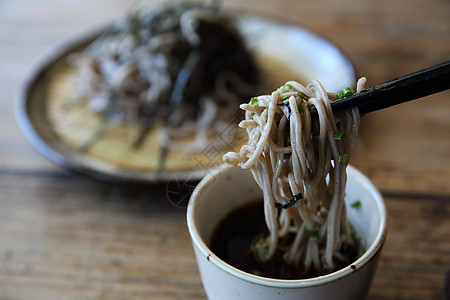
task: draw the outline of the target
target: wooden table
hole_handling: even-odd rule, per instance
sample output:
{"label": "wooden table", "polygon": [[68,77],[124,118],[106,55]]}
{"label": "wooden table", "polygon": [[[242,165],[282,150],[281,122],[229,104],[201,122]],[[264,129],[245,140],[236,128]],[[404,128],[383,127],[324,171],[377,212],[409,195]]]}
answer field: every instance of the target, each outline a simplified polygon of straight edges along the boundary
{"label": "wooden table", "polygon": [[[0,1],[0,299],[205,299],[185,222],[185,210],[173,206],[167,201],[165,185],[156,187],[121,185],[100,182],[56,166],[40,156],[25,140],[16,125],[13,114],[13,100],[41,56],[56,44],[115,18],[129,9],[137,1],[80,0],[76,1],[36,0]],[[370,177],[385,196],[390,218],[389,234],[368,299],[443,299],[444,278],[450,267],[450,93],[446,91],[426,98],[365,116],[362,123],[360,148],[351,163]],[[350,57],[358,73],[368,78],[368,85],[374,85],[413,71],[450,59],[450,2],[442,0],[380,0],[250,1],[224,0],[221,6],[235,12],[249,12],[289,22],[309,29],[329,39]]]}

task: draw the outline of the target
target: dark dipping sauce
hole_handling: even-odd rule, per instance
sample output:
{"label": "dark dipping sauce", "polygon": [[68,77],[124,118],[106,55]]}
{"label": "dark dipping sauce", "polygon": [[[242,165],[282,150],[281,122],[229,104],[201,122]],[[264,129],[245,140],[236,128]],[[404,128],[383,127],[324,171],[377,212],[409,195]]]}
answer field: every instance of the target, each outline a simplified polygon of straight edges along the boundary
{"label": "dark dipping sauce", "polygon": [[[352,234],[359,241],[351,246],[344,244],[340,251],[347,260],[341,261],[335,260],[336,269],[320,272],[313,270],[306,273],[301,267],[297,267],[286,263],[283,259],[284,251],[277,250],[274,256],[271,260],[262,263],[256,259],[255,255],[252,250],[254,245],[261,237],[269,234],[265,221],[263,205],[263,201],[256,201],[236,209],[223,219],[216,228],[213,233],[210,245],[210,249],[221,259],[232,266],[245,272],[264,277],[278,279],[300,279],[311,278],[330,273],[346,267],[356,260],[362,253],[359,238]],[[291,234],[279,241],[279,246],[288,245],[293,241],[295,235]]]}

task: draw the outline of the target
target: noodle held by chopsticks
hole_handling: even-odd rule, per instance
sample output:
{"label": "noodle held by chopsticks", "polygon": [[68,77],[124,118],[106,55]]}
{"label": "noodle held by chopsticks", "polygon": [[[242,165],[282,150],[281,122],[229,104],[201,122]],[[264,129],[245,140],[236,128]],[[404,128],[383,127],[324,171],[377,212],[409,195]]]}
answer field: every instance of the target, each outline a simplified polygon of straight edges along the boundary
{"label": "noodle held by chopsticks", "polygon": [[[230,152],[224,155],[224,161],[250,170],[263,192],[265,220],[270,233],[256,244],[258,254],[262,262],[271,259],[277,250],[280,239],[291,233],[295,233],[295,237],[284,251],[284,260],[305,269],[305,273],[313,267],[319,274],[334,269],[335,260],[341,258],[340,250],[343,243],[353,244],[352,231],[346,217],[345,199],[346,169],[354,147],[359,125],[359,113],[357,108],[336,113],[331,110],[330,98],[336,98],[336,94],[328,93],[319,81],[313,81],[305,87],[297,82],[291,81],[269,95],[252,98],[249,103],[240,106],[245,112],[245,119],[238,125],[247,130],[248,142],[237,152]],[[364,89],[365,78],[358,80],[357,91]],[[313,120],[309,111],[314,107],[317,111],[319,116]]]}

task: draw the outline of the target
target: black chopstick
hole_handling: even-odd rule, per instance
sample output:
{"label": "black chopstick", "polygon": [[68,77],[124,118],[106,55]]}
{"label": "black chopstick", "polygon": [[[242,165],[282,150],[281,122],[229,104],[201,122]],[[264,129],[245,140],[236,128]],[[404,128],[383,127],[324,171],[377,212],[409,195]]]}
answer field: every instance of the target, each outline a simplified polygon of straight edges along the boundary
{"label": "black chopstick", "polygon": [[[331,104],[333,111],[337,111],[353,107],[358,107],[360,114],[364,114],[423,97],[446,90],[450,88],[450,60],[436,65],[395,79],[366,89],[358,93],[332,101]],[[315,110],[310,112],[314,115],[318,114]]]}

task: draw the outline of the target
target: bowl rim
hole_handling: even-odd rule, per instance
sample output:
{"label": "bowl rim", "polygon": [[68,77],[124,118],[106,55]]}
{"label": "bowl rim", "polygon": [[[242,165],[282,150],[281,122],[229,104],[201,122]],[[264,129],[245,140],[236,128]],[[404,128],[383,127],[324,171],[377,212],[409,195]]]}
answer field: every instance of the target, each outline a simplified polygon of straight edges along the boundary
{"label": "bowl rim", "polygon": [[373,243],[370,246],[356,261],[344,268],[328,274],[316,277],[304,279],[278,279],[263,277],[248,273],[232,266],[221,259],[212,252],[200,236],[195,223],[195,216],[196,212],[195,208],[197,200],[205,188],[215,181],[217,176],[221,176],[236,166],[222,165],[204,177],[201,182],[197,185],[192,194],[187,208],[186,217],[188,230],[194,246],[213,264],[218,268],[230,275],[251,283],[258,285],[271,287],[292,289],[301,287],[304,288],[327,284],[344,278],[359,271],[372,260],[376,258],[378,253],[381,251],[387,235],[388,223],[388,218],[383,196],[369,179],[361,172],[351,165],[347,166],[347,174],[354,179],[360,184],[366,187],[374,200],[379,213],[380,225]]}

